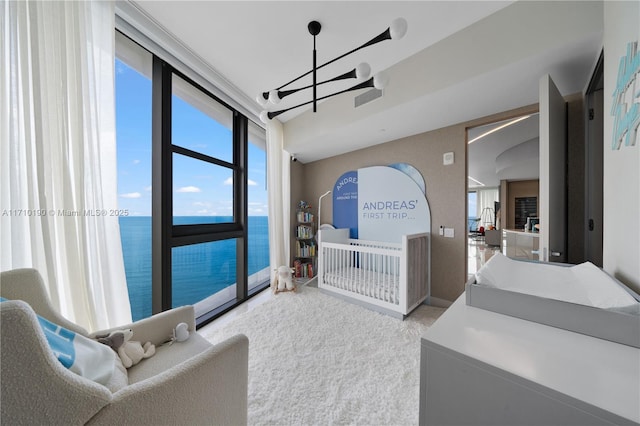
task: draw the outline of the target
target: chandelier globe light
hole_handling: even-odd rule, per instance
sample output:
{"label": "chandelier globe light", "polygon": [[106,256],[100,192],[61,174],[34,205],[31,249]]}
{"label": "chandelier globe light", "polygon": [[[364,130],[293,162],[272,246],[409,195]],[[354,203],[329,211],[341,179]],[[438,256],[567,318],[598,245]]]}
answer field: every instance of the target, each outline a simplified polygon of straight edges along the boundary
{"label": "chandelier globe light", "polygon": [[391,39],[395,40],[399,40],[403,38],[406,34],[408,27],[407,21],[403,18],[395,18],[392,22],[389,28],[390,35]]}

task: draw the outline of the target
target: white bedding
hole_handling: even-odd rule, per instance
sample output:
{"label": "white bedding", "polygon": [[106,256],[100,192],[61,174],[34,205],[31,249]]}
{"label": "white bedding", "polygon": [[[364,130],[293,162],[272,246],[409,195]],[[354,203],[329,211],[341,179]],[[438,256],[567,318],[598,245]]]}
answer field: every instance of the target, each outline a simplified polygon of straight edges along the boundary
{"label": "white bedding", "polygon": [[481,285],[579,304],[606,309],[613,309],[627,312],[640,313],[640,303],[616,281],[603,271],[589,262],[567,267],[555,265],[519,261],[508,258],[497,252],[476,274],[476,282]]}

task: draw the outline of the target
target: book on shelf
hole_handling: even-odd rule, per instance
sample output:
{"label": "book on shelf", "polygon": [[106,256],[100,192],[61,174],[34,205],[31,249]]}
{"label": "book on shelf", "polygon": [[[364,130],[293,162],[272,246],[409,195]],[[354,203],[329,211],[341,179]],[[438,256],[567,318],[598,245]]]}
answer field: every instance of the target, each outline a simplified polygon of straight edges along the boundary
{"label": "book on shelf", "polygon": [[296,250],[296,257],[315,257],[317,252],[316,247],[316,243],[312,240],[308,241],[304,241],[300,240],[302,241],[297,241]]}
{"label": "book on shelf", "polygon": [[309,239],[313,238],[313,227],[306,225],[298,225],[296,228],[296,238],[303,239]]}
{"label": "book on shelf", "polygon": [[301,210],[297,212],[297,221],[303,223],[309,223],[313,222],[314,215],[307,211]]}
{"label": "book on shelf", "polygon": [[313,278],[315,273],[313,263],[311,262],[304,262],[298,259],[298,260],[294,261],[295,277],[298,278]]}

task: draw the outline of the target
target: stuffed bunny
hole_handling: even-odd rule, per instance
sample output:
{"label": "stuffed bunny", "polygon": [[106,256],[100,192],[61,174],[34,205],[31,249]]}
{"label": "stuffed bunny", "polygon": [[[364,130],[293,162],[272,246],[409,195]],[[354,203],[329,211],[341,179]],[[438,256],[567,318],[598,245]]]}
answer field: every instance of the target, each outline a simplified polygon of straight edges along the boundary
{"label": "stuffed bunny", "polygon": [[138,363],[144,358],[148,358],[155,354],[155,346],[151,342],[147,342],[143,345],[138,341],[132,341],[133,332],[131,329],[117,330],[105,336],[98,336],[96,340],[112,348],[119,356],[124,366],[128,368]]}

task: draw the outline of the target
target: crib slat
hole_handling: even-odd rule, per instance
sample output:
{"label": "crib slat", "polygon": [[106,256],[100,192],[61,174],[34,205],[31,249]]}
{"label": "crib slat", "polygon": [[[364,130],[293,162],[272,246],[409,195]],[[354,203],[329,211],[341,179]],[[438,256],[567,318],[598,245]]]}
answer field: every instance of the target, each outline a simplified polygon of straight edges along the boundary
{"label": "crib slat", "polygon": [[[343,252],[339,252],[339,262],[340,270],[344,270],[342,269],[346,266],[345,257],[345,253]],[[340,288],[345,288],[346,283],[345,282],[344,277],[343,277],[340,284]]]}
{"label": "crib slat", "polygon": [[386,268],[387,272],[385,278],[384,276],[385,281],[384,290],[384,299],[386,302],[390,302],[390,287],[393,276],[394,271],[392,266],[394,257],[392,256],[386,256],[385,259]]}
{"label": "crib slat", "polygon": [[379,300],[384,300],[384,283],[386,276],[385,277],[386,271],[386,260],[387,256],[382,256],[379,260],[379,266],[377,274],[377,280],[380,284],[376,286],[378,290],[378,296],[377,294]]}
{"label": "crib slat", "polygon": [[369,268],[370,260],[370,253],[363,253],[363,264],[359,267],[360,274],[360,278],[363,282],[363,290],[362,294],[369,296],[370,294],[370,283],[366,276],[364,275],[365,271]]}
{"label": "crib slat", "polygon": [[370,265],[371,263],[370,272],[370,277],[369,281],[370,293],[374,298],[379,299],[378,294],[379,286],[377,282],[376,271],[379,268],[377,256],[373,254],[370,254],[371,260]]}
{"label": "crib slat", "polygon": [[379,300],[384,300],[384,287],[388,272],[386,262],[387,264],[388,256],[381,256],[380,261],[380,270],[378,273],[380,285],[378,285],[379,293]]}

